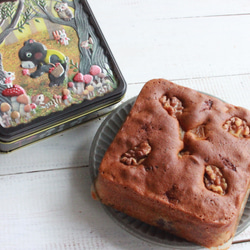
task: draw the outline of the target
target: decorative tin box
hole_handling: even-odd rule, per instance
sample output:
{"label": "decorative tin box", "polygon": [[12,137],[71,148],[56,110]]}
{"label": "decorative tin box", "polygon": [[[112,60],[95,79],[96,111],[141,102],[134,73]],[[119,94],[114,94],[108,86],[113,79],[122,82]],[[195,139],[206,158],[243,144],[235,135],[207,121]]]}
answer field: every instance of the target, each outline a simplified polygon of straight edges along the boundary
{"label": "decorative tin box", "polygon": [[20,0],[18,1],[5,1],[0,4],[0,138],[0,151],[7,152],[56,133],[108,112],[123,96],[126,90],[126,84],[87,2],[83,0]]}

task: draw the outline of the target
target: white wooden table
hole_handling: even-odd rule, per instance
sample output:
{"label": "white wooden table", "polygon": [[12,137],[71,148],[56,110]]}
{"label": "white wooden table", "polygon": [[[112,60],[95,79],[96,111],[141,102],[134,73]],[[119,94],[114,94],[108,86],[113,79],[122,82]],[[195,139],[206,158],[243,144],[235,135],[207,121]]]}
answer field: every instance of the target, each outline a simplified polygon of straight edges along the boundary
{"label": "white wooden table", "polygon": [[[128,85],[128,89],[124,101],[138,94],[144,83],[149,79],[162,77],[183,85],[217,96],[228,102],[245,107],[250,108],[249,96],[250,90],[250,2],[246,0],[225,1],[207,0],[202,1],[192,0],[187,1],[181,0],[174,1],[166,0],[88,0]],[[0,249],[111,249],[162,249],[141,240],[129,234],[115,224],[103,210],[100,204],[92,199],[90,193],[91,182],[88,165],[88,157],[91,143],[96,131],[104,118],[100,118],[36,143],[7,154],[0,154]],[[231,249],[250,249],[250,227],[235,238]]]}

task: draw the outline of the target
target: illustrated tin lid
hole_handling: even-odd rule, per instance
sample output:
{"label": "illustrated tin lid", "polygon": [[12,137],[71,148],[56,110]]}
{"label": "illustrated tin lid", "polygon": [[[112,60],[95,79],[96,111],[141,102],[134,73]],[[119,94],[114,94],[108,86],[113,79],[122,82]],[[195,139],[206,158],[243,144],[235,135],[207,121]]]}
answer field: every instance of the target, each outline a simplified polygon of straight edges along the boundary
{"label": "illustrated tin lid", "polygon": [[0,139],[7,140],[14,136],[18,136],[70,117],[79,113],[88,113],[119,100],[124,94],[126,90],[126,83],[114,59],[105,39],[87,2],[78,0],[73,0],[65,2],[58,0],[54,1],[46,0],[33,1],[25,0],[18,1],[6,1],[0,4],[0,123]]}

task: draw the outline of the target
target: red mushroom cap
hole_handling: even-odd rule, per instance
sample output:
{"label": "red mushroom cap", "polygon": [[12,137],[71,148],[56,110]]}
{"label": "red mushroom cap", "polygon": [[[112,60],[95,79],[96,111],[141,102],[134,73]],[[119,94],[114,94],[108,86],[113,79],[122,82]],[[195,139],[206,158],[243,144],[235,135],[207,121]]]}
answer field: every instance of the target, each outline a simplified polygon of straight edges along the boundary
{"label": "red mushroom cap", "polygon": [[21,86],[17,85],[13,85],[13,87],[12,88],[8,88],[3,90],[2,93],[3,96],[8,97],[18,96],[22,94],[23,94],[27,93],[25,91]]}
{"label": "red mushroom cap", "polygon": [[68,86],[69,88],[73,88],[74,87],[74,83],[72,82],[68,82]]}
{"label": "red mushroom cap", "polygon": [[92,65],[90,69],[90,72],[89,73],[94,76],[99,74],[100,72],[101,74],[101,68],[97,65]]}
{"label": "red mushroom cap", "polygon": [[68,99],[67,95],[63,95],[62,98],[62,100],[64,100]]}
{"label": "red mushroom cap", "polygon": [[93,80],[93,76],[89,74],[85,74],[83,77],[85,83],[88,84]]}
{"label": "red mushroom cap", "polygon": [[78,73],[74,76],[73,81],[78,82],[84,82],[83,75],[83,74],[79,72],[80,73]]}
{"label": "red mushroom cap", "polygon": [[37,106],[35,103],[31,103],[30,105],[31,109],[35,109]]}

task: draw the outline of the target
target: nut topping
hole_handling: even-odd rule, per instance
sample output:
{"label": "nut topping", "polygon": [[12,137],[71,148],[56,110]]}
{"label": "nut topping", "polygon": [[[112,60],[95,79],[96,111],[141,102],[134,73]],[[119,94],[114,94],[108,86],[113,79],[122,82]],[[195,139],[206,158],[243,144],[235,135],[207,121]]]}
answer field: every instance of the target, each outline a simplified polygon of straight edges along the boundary
{"label": "nut topping", "polygon": [[248,127],[246,121],[243,120],[237,117],[232,117],[224,123],[223,126],[224,129],[233,135],[237,137],[248,137],[250,136],[250,132],[249,125]]}
{"label": "nut topping", "polygon": [[225,178],[224,178],[222,173],[219,168],[213,165],[207,165],[205,168],[204,182],[207,189],[216,193],[223,195],[226,193],[227,185]]}
{"label": "nut topping", "polygon": [[132,165],[136,166],[141,164],[144,161],[151,151],[151,147],[146,140],[145,142],[143,142],[128,151],[122,155],[120,161],[125,164],[128,165]]}
{"label": "nut topping", "polygon": [[189,131],[192,133],[198,138],[201,139],[206,139],[205,129],[205,125],[201,125]]}
{"label": "nut topping", "polygon": [[176,115],[181,114],[182,114],[182,110],[184,109],[182,105],[182,102],[177,98],[175,97],[169,98],[168,99],[166,95],[163,95],[159,100],[163,106],[164,108],[171,116],[176,117]]}

